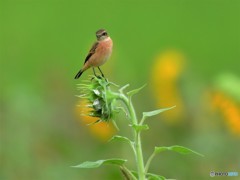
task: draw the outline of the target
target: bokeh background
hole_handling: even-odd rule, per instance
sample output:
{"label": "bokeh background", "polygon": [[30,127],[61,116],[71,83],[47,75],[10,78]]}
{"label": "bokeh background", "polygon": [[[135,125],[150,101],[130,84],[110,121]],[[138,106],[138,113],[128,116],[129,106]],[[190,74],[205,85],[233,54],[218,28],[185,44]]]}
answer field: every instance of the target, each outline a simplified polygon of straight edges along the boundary
{"label": "bokeh background", "polygon": [[107,29],[114,42],[112,58],[101,68],[110,81],[120,85],[130,84],[129,90],[148,84],[133,100],[140,118],[141,112],[177,105],[175,109],[155,117],[148,121],[151,129],[143,133],[143,146],[146,160],[155,146],[183,145],[202,153],[206,157],[184,156],[169,152],[161,153],[154,161],[150,168],[151,173],[160,174],[168,178],[185,179],[209,179],[210,171],[224,172],[235,171],[240,172],[240,27],[239,14],[240,4],[239,0],[188,0],[130,1],[124,0],[116,2],[103,0],[99,1],[47,0],[1,0],[0,5],[0,76],[1,82],[0,107],[1,124],[0,129],[1,147],[0,162],[0,179],[7,180],[26,180],[30,179],[39,180],[80,179],[123,179],[118,168],[109,166],[87,170],[70,168],[70,166],[89,160],[94,161],[100,159],[116,157],[128,159],[127,166],[131,169],[136,168],[131,150],[127,145],[116,142],[107,143],[108,139],[114,134],[126,135],[131,136],[127,122],[123,114],[118,115],[117,122],[120,128],[119,133],[110,125],[102,124],[91,126],[85,125],[93,119],[81,116],[81,110],[77,105],[83,103],[75,96],[79,93],[76,88],[76,84],[87,78],[93,71],[85,72],[80,80],[74,80],[74,76],[80,68],[88,51],[95,39],[95,32],[100,28]]}

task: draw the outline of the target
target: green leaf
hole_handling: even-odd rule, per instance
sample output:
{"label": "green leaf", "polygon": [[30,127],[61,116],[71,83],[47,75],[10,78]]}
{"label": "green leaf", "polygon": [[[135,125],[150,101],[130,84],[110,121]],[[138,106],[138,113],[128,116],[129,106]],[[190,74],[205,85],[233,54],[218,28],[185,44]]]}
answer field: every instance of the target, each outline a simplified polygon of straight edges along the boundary
{"label": "green leaf", "polygon": [[109,141],[118,140],[126,142],[131,144],[133,142],[131,140],[126,137],[121,136],[117,135],[113,136]]}
{"label": "green leaf", "polygon": [[167,147],[155,147],[154,153],[156,154],[161,152],[169,150],[170,151],[174,151],[179,153],[182,154],[186,155],[187,154],[195,154],[203,157],[205,156],[201,154],[188,148],[182,146],[174,145],[175,146]]}
{"label": "green leaf", "polygon": [[118,87],[120,86],[112,82],[109,82],[109,85],[112,85],[116,87]]}
{"label": "green leaf", "polygon": [[118,90],[122,93],[123,93],[123,89],[124,90],[130,85],[128,84],[125,85]]}
{"label": "green leaf", "polygon": [[173,107],[159,109],[157,110],[152,111],[148,112],[143,112],[143,118],[154,116],[159,114],[165,111],[175,108],[177,106],[171,106]]}
{"label": "green leaf", "polygon": [[157,115],[163,112],[171,109],[177,106],[171,106],[173,107],[159,109],[157,110],[152,111],[148,112],[143,112],[143,116],[141,121],[140,124],[143,124],[146,118],[149,117]]}
{"label": "green leaf", "polygon": [[109,141],[118,140],[126,142],[130,145],[134,152],[135,154],[134,142],[129,139],[126,137],[121,136],[117,135],[113,136]]}
{"label": "green leaf", "polygon": [[120,166],[124,164],[127,160],[121,159],[107,159],[105,160],[99,160],[94,162],[88,161],[87,161],[75,166],[73,166],[71,167],[78,168],[96,168],[101,166],[102,165],[118,165]]}
{"label": "green leaf", "polygon": [[166,178],[162,176],[150,173],[145,174],[147,175],[148,179],[149,180],[165,180]]}
{"label": "green leaf", "polygon": [[170,150],[169,147],[155,147],[154,151],[156,155],[157,154],[161,152]]}
{"label": "green leaf", "polygon": [[149,129],[148,125],[144,124],[145,125],[139,125],[133,124],[135,125],[130,125],[138,132],[139,132],[143,130],[148,130]]}
{"label": "green leaf", "polygon": [[137,93],[146,86],[146,84],[141,87],[137,89],[132,90],[128,92],[127,93],[128,96],[130,97],[136,94]]}

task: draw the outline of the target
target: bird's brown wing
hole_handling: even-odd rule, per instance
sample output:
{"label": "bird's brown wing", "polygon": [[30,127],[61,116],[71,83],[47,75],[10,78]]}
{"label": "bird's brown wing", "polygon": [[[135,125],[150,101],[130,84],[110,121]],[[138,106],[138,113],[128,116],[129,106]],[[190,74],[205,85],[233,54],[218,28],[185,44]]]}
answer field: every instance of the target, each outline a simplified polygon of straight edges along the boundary
{"label": "bird's brown wing", "polygon": [[85,59],[84,65],[86,63],[95,52],[96,49],[98,45],[98,41],[97,43],[96,41],[90,50],[86,58]]}

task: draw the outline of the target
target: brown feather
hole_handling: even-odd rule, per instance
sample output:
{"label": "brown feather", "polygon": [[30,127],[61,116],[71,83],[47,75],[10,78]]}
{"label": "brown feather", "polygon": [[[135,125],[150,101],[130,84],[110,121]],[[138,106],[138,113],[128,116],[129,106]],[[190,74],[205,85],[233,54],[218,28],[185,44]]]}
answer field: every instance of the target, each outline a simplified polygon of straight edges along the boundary
{"label": "brown feather", "polygon": [[85,59],[84,65],[86,63],[95,52],[96,49],[99,43],[97,42],[96,41],[90,50],[86,58]]}

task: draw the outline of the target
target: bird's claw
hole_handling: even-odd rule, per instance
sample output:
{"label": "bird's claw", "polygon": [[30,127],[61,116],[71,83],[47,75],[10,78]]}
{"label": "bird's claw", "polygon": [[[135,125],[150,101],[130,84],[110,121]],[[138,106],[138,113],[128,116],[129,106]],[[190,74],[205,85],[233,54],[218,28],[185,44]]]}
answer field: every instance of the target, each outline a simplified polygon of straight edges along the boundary
{"label": "bird's claw", "polygon": [[107,82],[109,81],[103,76],[97,75],[96,74],[94,78],[93,76],[91,79],[91,82],[95,77],[98,78],[99,79],[103,79]]}

